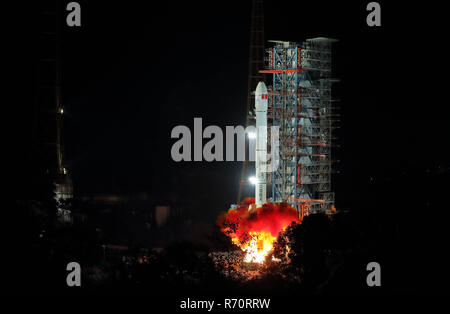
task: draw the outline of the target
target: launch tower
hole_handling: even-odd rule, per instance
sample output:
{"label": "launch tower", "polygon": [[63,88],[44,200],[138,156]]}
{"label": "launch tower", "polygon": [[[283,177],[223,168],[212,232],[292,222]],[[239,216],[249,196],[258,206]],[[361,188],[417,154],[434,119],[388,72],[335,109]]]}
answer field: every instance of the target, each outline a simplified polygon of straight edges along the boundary
{"label": "launch tower", "polygon": [[337,40],[326,38],[312,38],[300,44],[291,42],[271,41],[275,46],[266,50],[265,69],[259,72],[273,74],[272,84],[269,88],[268,118],[272,120],[272,126],[279,126],[279,148],[278,153],[272,148],[272,160],[279,159],[279,168],[270,175],[270,182],[272,186],[272,199],[274,203],[287,202],[298,210],[301,217],[313,213],[334,211],[334,193],[331,188],[332,159],[331,150],[333,137],[332,130],[336,127],[337,115],[334,110],[331,92],[332,83],[338,80],[331,78],[331,44]]}
{"label": "launch tower", "polygon": [[[36,50],[37,55],[36,72],[36,92],[33,125],[33,149],[34,157],[42,161],[46,172],[51,175],[55,186],[55,198],[57,202],[72,198],[73,194],[72,182],[64,163],[63,133],[62,129],[64,109],[62,104],[61,87],[61,27],[62,21],[61,12],[65,9],[61,0],[47,0],[39,3],[40,13],[36,33],[39,44]],[[58,207],[58,213],[61,219],[66,222],[71,221],[70,211]]]}
{"label": "launch tower", "polygon": [[[247,95],[245,117],[246,115],[245,125],[246,127],[250,125],[252,116],[251,111],[254,105],[255,97],[254,92],[257,86],[260,81],[265,81],[265,74],[259,72],[259,70],[263,68],[264,50],[264,17],[263,0],[253,0],[252,3],[251,24],[249,53]],[[245,193],[250,191],[245,189],[247,179],[254,170],[253,164],[245,160],[242,164],[240,180],[237,198],[237,205],[241,201],[243,196],[249,196]]]}

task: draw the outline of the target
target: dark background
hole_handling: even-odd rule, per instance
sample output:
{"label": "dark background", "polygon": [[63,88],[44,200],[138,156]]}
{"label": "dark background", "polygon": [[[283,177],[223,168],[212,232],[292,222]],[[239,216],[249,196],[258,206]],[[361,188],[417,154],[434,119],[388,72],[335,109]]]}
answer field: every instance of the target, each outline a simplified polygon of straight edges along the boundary
{"label": "dark background", "polygon": [[[240,170],[239,162],[172,162],[169,150],[175,141],[170,138],[172,127],[181,124],[193,128],[193,117],[202,117],[204,126],[212,124],[222,126],[244,124],[247,81],[251,1],[167,2],[162,3],[144,2],[79,1],[82,9],[82,28],[62,27],[62,90],[64,110],[64,137],[67,167],[74,181],[75,195],[147,193],[157,203],[164,204],[175,201],[189,209],[198,219],[213,222],[219,213],[235,202]],[[334,95],[341,100],[341,128],[337,131],[339,148],[334,151],[339,161],[334,182],[338,209],[358,212],[370,221],[382,222],[380,227],[394,230],[395,248],[386,259],[389,277],[415,289],[434,289],[439,292],[447,263],[445,258],[448,203],[446,199],[450,167],[447,120],[450,110],[444,97],[447,60],[444,20],[437,4],[424,4],[380,2],[382,10],[382,27],[367,27],[366,1],[354,2],[265,0],[265,39],[296,41],[321,36],[339,39],[335,46],[333,58],[334,76],[342,80],[335,85]],[[11,102],[18,118],[15,124],[14,141],[19,144],[13,154],[20,165],[28,151],[31,138],[31,109],[35,86],[36,34],[35,26],[39,2],[14,9],[18,16],[13,23],[14,46],[20,59],[15,65],[17,70],[11,81],[22,88]],[[17,166],[17,187],[28,176]]]}

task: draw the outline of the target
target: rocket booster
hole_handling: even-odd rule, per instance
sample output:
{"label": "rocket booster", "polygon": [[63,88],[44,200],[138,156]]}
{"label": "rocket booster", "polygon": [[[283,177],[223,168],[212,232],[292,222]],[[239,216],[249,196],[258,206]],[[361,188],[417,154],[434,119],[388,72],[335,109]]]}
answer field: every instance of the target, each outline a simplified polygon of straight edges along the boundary
{"label": "rocket booster", "polygon": [[255,201],[256,207],[260,207],[266,203],[266,184],[267,162],[267,120],[268,98],[268,92],[265,83],[261,81],[258,83],[255,94],[256,129],[256,143],[255,166],[256,175],[255,196]]}

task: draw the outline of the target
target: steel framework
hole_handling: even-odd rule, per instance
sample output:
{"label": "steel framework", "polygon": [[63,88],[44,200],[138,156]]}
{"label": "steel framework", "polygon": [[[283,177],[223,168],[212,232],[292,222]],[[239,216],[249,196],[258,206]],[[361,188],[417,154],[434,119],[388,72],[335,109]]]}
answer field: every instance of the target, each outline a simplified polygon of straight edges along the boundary
{"label": "steel framework", "polygon": [[[263,68],[264,50],[264,15],[263,0],[253,0],[252,4],[251,27],[250,34],[249,61],[248,75],[246,111],[245,113],[246,117],[245,123],[246,127],[250,125],[250,119],[254,117],[249,113],[251,112],[255,102],[255,97],[254,92],[259,81],[265,81],[265,75],[258,71]],[[240,180],[237,198],[237,205],[242,201],[242,195],[248,192],[245,188],[249,174],[254,172],[253,163],[248,162],[246,158],[242,164]]]}
{"label": "steel framework", "polygon": [[40,16],[36,34],[40,45],[37,47],[36,88],[33,128],[33,154],[42,161],[54,181],[55,189],[55,198],[58,208],[58,214],[65,223],[71,221],[70,211],[60,207],[62,201],[72,198],[73,194],[72,180],[67,172],[64,161],[63,128],[63,119],[64,109],[62,104],[61,81],[61,13],[65,8],[62,0],[47,0],[39,2]]}
{"label": "steel framework", "polygon": [[331,189],[332,160],[331,151],[333,137],[332,132],[338,120],[338,116],[334,111],[331,89],[332,83],[338,80],[331,78],[331,44],[337,40],[325,38],[313,38],[300,44],[291,42],[271,41],[275,46],[266,50],[265,69],[259,72],[273,74],[273,84],[269,89],[269,106],[268,119],[272,118],[272,125],[279,127],[279,150],[272,149],[272,161],[279,160],[279,167],[271,174],[269,179],[272,184],[272,199],[273,203],[282,202],[287,202],[297,209],[301,218],[309,213],[326,212],[334,212],[334,193]]}

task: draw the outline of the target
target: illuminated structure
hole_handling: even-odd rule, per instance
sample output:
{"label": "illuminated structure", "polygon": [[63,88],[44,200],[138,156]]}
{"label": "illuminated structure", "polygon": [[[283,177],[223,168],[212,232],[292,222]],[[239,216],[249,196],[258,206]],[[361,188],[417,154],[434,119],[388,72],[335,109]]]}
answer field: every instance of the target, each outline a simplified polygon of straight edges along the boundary
{"label": "illuminated structure", "polygon": [[275,46],[266,50],[265,69],[259,72],[273,74],[272,86],[269,86],[269,100],[268,119],[272,118],[272,124],[279,127],[279,153],[272,149],[272,160],[279,159],[279,168],[269,175],[272,186],[272,199],[274,203],[287,202],[299,211],[301,217],[313,213],[334,211],[334,194],[331,189],[332,158],[331,151],[333,137],[332,131],[335,127],[337,115],[333,110],[331,92],[332,83],[338,80],[331,79],[331,44],[337,40],[325,38],[313,38],[300,44],[291,42],[271,41]]}

